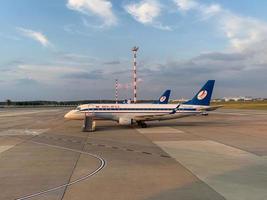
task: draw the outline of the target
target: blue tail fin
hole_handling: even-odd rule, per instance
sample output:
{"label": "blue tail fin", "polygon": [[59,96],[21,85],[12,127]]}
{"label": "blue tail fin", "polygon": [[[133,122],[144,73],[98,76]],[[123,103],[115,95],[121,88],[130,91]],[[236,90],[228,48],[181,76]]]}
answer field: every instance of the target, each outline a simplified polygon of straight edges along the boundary
{"label": "blue tail fin", "polygon": [[171,91],[172,90],[166,90],[160,97],[158,101],[155,103],[160,104],[168,104],[169,99]]}
{"label": "blue tail fin", "polygon": [[192,99],[182,104],[193,105],[201,105],[206,106],[210,105],[210,102],[214,86],[215,80],[208,80],[206,83]]}

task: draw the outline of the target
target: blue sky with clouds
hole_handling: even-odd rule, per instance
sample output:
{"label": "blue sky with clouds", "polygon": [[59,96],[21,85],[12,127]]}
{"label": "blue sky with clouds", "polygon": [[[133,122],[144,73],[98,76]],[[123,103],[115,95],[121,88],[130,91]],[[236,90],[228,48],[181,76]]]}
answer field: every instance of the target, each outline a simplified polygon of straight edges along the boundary
{"label": "blue sky with clouds", "polygon": [[267,15],[266,11],[267,1],[260,0],[256,1],[244,0],[140,0],[136,1],[126,0],[47,0],[43,1],[29,0],[2,0],[0,8],[0,89],[1,93],[0,100],[4,100],[8,98],[15,100],[35,100],[39,99],[60,100],[114,98],[114,79],[118,78],[120,83],[120,98],[130,98],[132,94],[131,85],[132,56],[130,50],[133,45],[141,46],[138,55],[139,98],[156,98],[165,89],[169,88],[173,90],[173,98],[190,97],[195,90],[208,79],[217,79],[215,97],[232,96],[260,96],[267,97]]}

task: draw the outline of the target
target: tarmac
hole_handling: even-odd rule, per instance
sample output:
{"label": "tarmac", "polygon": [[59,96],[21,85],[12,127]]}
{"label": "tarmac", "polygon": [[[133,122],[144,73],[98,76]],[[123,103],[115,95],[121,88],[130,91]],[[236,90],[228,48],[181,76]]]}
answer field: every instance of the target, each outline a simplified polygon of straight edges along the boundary
{"label": "tarmac", "polygon": [[68,110],[67,108],[26,109],[0,109],[0,200],[26,199],[41,200],[86,200],[91,199],[106,200],[110,199],[123,200],[206,200],[267,200],[267,111],[243,110],[230,110],[222,109],[205,116],[198,116],[168,121],[156,122],[150,122],[148,128],[142,129],[135,126],[120,126],[116,122],[106,121],[97,121],[96,133],[82,132],[82,121],[69,121],[62,118]]}

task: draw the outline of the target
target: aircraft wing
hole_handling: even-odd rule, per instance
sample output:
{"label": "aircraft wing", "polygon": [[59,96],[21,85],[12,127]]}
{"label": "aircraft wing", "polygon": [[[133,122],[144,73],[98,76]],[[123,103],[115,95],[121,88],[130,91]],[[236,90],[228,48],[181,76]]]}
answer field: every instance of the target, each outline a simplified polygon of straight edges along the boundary
{"label": "aircraft wing", "polygon": [[135,116],[134,119],[136,121],[148,121],[159,120],[157,119],[162,118],[170,114],[163,114],[161,115],[149,115],[139,116]]}
{"label": "aircraft wing", "polygon": [[136,121],[154,121],[158,120],[159,121],[166,120],[175,119],[191,116],[198,114],[196,113],[177,113],[173,114],[169,114],[155,115],[149,115],[139,116],[135,116],[133,119]]}
{"label": "aircraft wing", "polygon": [[213,111],[218,109],[219,108],[223,107],[223,105],[219,105],[217,106],[210,106],[207,108],[202,108],[199,110],[204,111]]}

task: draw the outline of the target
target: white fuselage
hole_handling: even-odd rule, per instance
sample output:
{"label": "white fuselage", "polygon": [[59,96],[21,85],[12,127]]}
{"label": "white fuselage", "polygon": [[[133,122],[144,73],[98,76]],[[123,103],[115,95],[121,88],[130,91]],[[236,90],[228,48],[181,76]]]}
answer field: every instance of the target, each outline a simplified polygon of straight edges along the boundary
{"label": "white fuselage", "polygon": [[84,119],[85,114],[87,115],[91,115],[97,118],[104,119],[108,119],[118,121],[121,117],[125,118],[140,119],[140,121],[143,117],[145,121],[154,120],[161,120],[179,118],[183,116],[198,114],[201,112],[196,108],[191,108],[187,106],[180,108],[181,104],[84,104],[77,107],[76,110],[73,110],[66,114],[65,117],[67,119],[75,119],[80,120]]}

